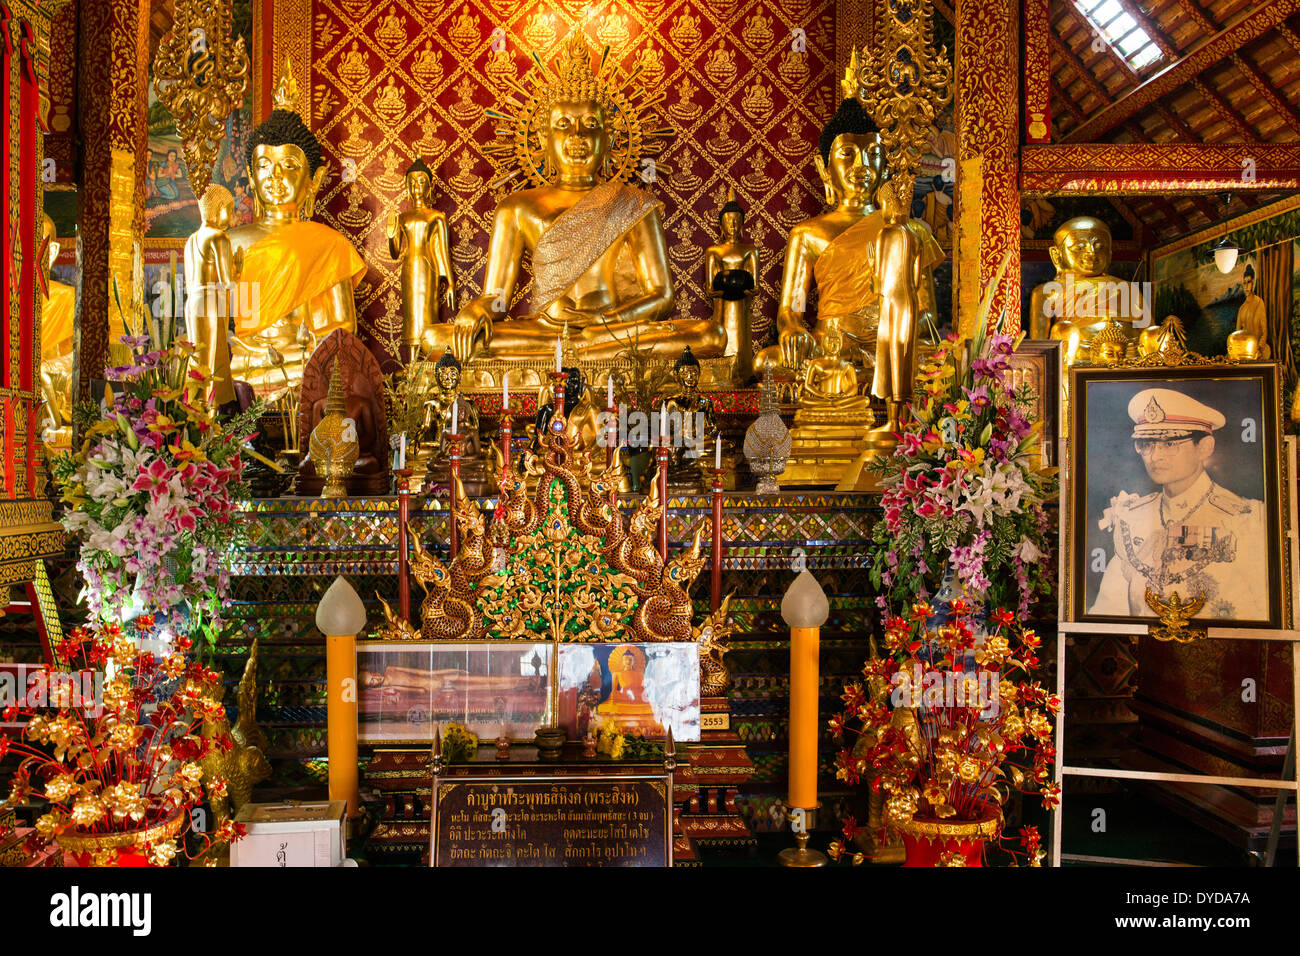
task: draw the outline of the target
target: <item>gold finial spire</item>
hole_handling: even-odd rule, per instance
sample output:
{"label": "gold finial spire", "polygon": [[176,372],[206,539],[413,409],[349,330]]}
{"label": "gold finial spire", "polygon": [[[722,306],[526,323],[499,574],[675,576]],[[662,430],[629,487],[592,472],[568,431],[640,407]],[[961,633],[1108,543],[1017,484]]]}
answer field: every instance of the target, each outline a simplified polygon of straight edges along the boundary
{"label": "gold finial spire", "polygon": [[325,410],[326,415],[336,413],[342,416],[346,416],[346,403],[344,395],[340,367],[337,355],[333,362],[331,376]]}
{"label": "gold finial spire", "polygon": [[290,56],[286,53],[284,69],[278,80],[273,99],[275,108],[292,112],[297,110],[298,85],[294,75]]}
{"label": "gold finial spire", "polygon": [[842,99],[855,97],[857,93],[858,56],[855,48],[851,53],[851,57],[840,83]]}

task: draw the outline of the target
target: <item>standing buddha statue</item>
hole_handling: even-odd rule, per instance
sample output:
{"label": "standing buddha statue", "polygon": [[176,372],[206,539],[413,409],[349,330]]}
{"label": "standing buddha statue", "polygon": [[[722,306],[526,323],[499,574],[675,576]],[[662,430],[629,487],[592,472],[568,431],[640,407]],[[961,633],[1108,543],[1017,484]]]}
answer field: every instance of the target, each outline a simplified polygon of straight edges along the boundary
{"label": "standing buddha statue", "polygon": [[[644,172],[643,157],[636,150],[659,131],[646,127],[647,111],[636,99],[645,93],[625,85],[611,59],[594,71],[584,35],[579,32],[568,41],[552,70],[537,82],[528,107],[511,116],[492,110],[506,135],[486,149],[510,169],[497,184],[523,174],[533,186],[507,195],[495,210],[481,294],[462,306],[454,322],[432,326],[423,336],[426,355],[449,347],[463,362],[477,355],[498,358],[545,358],[566,324],[575,332],[577,358],[586,361],[614,358],[635,334],[639,346],[662,356],[675,355],[690,341],[704,357],[720,355],[725,344],[722,330],[710,319],[670,318],[675,298],[659,204],[651,195],[619,180]],[[525,252],[532,261],[532,298],[527,315],[512,318],[509,314]]]}
{"label": "standing buddha statue", "polygon": [[[815,163],[831,210],[795,225],[787,240],[780,302],[777,313],[778,343],[759,353],[757,366],[796,372],[817,349],[817,343],[834,324],[853,350],[874,349],[879,311],[874,254],[876,236],[885,225],[884,215],[874,203],[877,189],[886,178],[885,151],[878,128],[855,98],[845,98],[820,135]],[[945,257],[928,226],[919,220],[909,219],[906,227],[914,233],[919,251],[921,276],[919,290],[921,315],[936,316],[933,267]],[[814,329],[810,332],[807,322],[812,288],[815,283],[819,301]]]}
{"label": "standing buddha statue", "polygon": [[395,210],[389,214],[386,231],[390,256],[401,261],[402,318],[402,346],[407,349],[407,358],[414,357],[424,331],[438,321],[440,284],[446,305],[451,310],[455,304],[455,286],[450,257],[449,232],[445,215],[433,208],[433,183],[431,171],[423,159],[417,158],[404,174],[410,209],[399,215]]}
{"label": "standing buddha statue", "polygon": [[724,356],[733,359],[731,382],[739,386],[754,377],[754,361],[752,325],[752,310],[760,273],[758,248],[744,237],[744,210],[736,200],[734,189],[729,189],[727,201],[719,213],[719,242],[705,250],[705,287],[713,301],[713,322],[724,330],[726,341]]}
{"label": "standing buddha statue", "polygon": [[315,198],[325,172],[321,145],[294,108],[297,90],[288,71],[277,88],[274,111],[253,132],[247,148],[247,171],[255,197],[254,222],[231,229],[228,236],[236,254],[242,253],[240,312],[247,296],[248,313],[237,315],[236,334],[230,337],[232,377],[249,383],[259,395],[298,386],[314,345],[338,327],[356,333],[354,290],[367,268],[351,243],[332,227],[311,221]]}
{"label": "standing buddha statue", "polygon": [[184,257],[186,295],[185,300],[185,315],[187,330],[198,350],[196,362],[211,383],[213,404],[218,408],[235,400],[228,335],[228,324],[238,268],[227,232],[234,209],[234,197],[223,185],[210,184],[198,202],[201,219],[201,227],[187,238]]}

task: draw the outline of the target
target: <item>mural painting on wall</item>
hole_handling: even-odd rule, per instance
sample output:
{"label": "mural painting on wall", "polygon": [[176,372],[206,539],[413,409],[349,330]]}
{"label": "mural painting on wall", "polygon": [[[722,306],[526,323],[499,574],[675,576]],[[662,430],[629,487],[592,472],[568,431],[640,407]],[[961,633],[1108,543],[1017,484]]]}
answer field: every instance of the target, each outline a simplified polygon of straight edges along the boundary
{"label": "mural painting on wall", "polygon": [[1261,337],[1261,356],[1281,361],[1286,380],[1295,379],[1297,334],[1300,329],[1300,284],[1295,273],[1300,259],[1300,209],[1292,209],[1228,232],[1227,239],[1241,250],[1231,271],[1224,275],[1215,264],[1213,251],[1223,234],[1154,256],[1155,319],[1160,320],[1173,313],[1183,321],[1189,347],[1205,355],[1224,355],[1229,334],[1241,328]]}
{"label": "mural painting on wall", "polygon": [[[151,82],[149,92],[148,119],[148,152],[146,172],[146,235],[148,239],[183,240],[200,226],[197,202],[190,185],[179,138],[171,114],[157,98]],[[214,165],[212,182],[223,185],[236,197],[232,226],[252,221],[253,206],[245,168],[245,150],[252,127],[252,83],[242,107],[231,114],[226,121],[226,134]],[[252,49],[252,0],[233,0],[232,31],[243,38],[247,49]]]}
{"label": "mural painting on wall", "polygon": [[[369,268],[357,291],[360,332],[383,360],[395,359],[401,330],[399,265],[388,256],[385,224],[389,213],[405,207],[403,173],[419,157],[434,171],[434,206],[448,217],[459,301],[479,294],[492,213],[505,189],[493,189],[494,168],[481,148],[493,139],[495,125],[483,111],[502,104],[528,69],[530,51],[548,65],[574,29],[584,29],[596,50],[608,44],[611,58],[628,69],[641,65],[637,82],[665,94],[657,111],[673,132],[661,158],[668,171],[648,165],[637,184],[662,200],[679,315],[705,314],[711,307],[703,292],[703,251],[718,240],[717,212],[733,184],[746,215],[748,237],[762,250],[760,294],[755,304],[754,336],[759,343],[773,327],[786,237],[792,225],[823,211],[823,191],[812,163],[817,137],[838,99],[833,0],[798,0],[776,6],[765,0],[679,0],[650,4],[548,4],[503,1],[491,15],[475,4],[440,5],[420,0],[393,0],[372,5],[346,0],[312,0],[311,127],[323,142],[330,169],[317,206],[317,218],[351,238]],[[454,313],[443,305],[440,318],[447,321]]]}

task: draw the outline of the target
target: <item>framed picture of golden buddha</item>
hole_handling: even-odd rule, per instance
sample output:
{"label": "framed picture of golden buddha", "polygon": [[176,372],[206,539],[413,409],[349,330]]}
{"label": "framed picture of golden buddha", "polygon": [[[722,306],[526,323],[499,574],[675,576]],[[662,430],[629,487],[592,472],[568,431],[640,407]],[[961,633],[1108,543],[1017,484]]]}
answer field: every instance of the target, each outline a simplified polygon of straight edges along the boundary
{"label": "framed picture of golden buddha", "polygon": [[1282,531],[1285,505],[1281,482],[1278,373],[1275,364],[1206,364],[1171,367],[1074,368],[1071,373],[1070,469],[1066,556],[1069,563],[1063,611],[1068,620],[1147,623],[1157,616],[1156,605],[1177,600],[1196,608],[1189,618],[1196,624],[1223,627],[1283,628],[1290,617]]}
{"label": "framed picture of golden buddha", "polygon": [[671,728],[675,741],[688,742],[700,740],[699,646],[694,643],[659,642],[608,644],[577,643],[560,645],[558,670],[559,722],[570,739],[580,739],[586,731],[604,727],[623,735],[663,740]]}

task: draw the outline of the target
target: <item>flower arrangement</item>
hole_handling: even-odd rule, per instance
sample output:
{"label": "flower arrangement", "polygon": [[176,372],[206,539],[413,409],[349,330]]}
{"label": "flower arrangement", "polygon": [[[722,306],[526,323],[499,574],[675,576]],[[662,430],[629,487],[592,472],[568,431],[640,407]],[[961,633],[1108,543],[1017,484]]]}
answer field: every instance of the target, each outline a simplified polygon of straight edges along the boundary
{"label": "flower arrangement", "polygon": [[[831,719],[831,729],[842,736],[847,731],[858,735],[857,745],[839,750],[836,776],[853,785],[873,776],[872,787],[885,795],[884,826],[905,830],[915,820],[979,821],[994,818],[1000,835],[1000,810],[1012,791],[1039,793],[1045,810],[1057,806],[1060,791],[1053,779],[1053,717],[1060,711],[1060,700],[1032,678],[1040,641],[1033,631],[1018,626],[1012,613],[1002,608],[990,614],[988,633],[972,625],[973,604],[957,598],[948,622],[933,626],[934,608],[923,602],[914,605],[908,618],[893,616],[887,619],[885,643],[891,655],[871,660],[863,670],[868,683],[852,682],[842,695],[847,710]],[[1019,834],[1021,851],[1008,850],[1014,858],[1022,852],[1031,866],[1043,858],[1036,827],[1023,827]]]}
{"label": "flower arrangement", "polygon": [[615,722],[604,718],[594,728],[597,753],[615,760],[639,761],[643,760],[662,759],[664,751],[663,743],[651,740],[641,735],[627,735],[622,733]]}
{"label": "flower arrangement", "polygon": [[463,725],[454,721],[447,724],[442,737],[441,752],[444,759],[448,762],[468,762],[474,760],[477,754],[479,745],[479,739]]}
{"label": "flower arrangement", "polygon": [[154,626],[149,614],[140,616],[126,630],[114,623],[74,628],[55,649],[65,668],[47,673],[48,704],[10,705],[2,714],[6,722],[27,718],[18,739],[0,733],[0,758],[12,753],[21,757],[10,794],[0,810],[33,796],[47,800],[50,808],[37,820],[30,849],[57,842],[91,865],[167,865],[177,853],[187,832],[194,832],[202,848],[194,859],[216,844],[233,842],[243,835],[243,826],[227,821],[210,833],[193,831],[189,811],[205,799],[225,795],[226,780],[213,778],[204,783],[201,762],[209,753],[234,747],[228,734],[201,735],[204,719],[224,719],[224,709],[214,695],[220,675],[187,658],[189,638],[178,637],[171,652],[161,659],[138,647],[138,638]]}
{"label": "flower arrangement", "polygon": [[122,340],[130,350],[130,364],[106,370],[105,412],[88,404],[76,411],[85,441],[78,451],[58,457],[52,469],[68,509],[62,524],[80,543],[79,569],[85,580],[84,594],[93,620],[121,622],[142,611],[165,614],[183,603],[188,605],[191,633],[215,640],[228,584],[218,555],[237,538],[238,526],[232,499],[243,492],[241,446],[252,435],[257,407],[223,424],[214,419],[205,400],[211,384],[194,362],[196,348],[183,340],[150,350],[148,336],[127,336]]}
{"label": "flower arrangement", "polygon": [[1056,495],[1055,469],[1043,467],[1038,451],[1040,423],[1027,420],[1032,396],[1027,386],[1017,389],[1010,374],[1013,337],[1003,334],[985,335],[981,329],[972,340],[949,336],[921,367],[910,416],[892,456],[878,456],[869,467],[881,477],[883,517],[873,528],[871,577],[881,608],[902,607],[935,594],[947,571],[966,592],[991,607],[1015,607],[1023,617],[1036,594],[1050,594],[1051,582],[1045,559],[1050,551],[1050,521],[1043,506]]}

